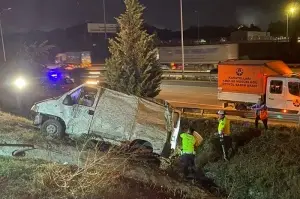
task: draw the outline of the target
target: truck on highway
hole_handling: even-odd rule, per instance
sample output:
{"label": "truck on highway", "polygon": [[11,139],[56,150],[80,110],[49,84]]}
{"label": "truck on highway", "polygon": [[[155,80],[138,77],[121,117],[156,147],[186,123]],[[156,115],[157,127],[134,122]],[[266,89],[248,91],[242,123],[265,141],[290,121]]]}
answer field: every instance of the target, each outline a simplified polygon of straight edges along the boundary
{"label": "truck on highway", "polygon": [[65,133],[71,136],[80,136],[89,134],[97,140],[101,142],[106,142],[117,145],[121,145],[123,143],[127,143],[131,146],[147,147],[157,154],[167,157],[170,155],[171,149],[175,149],[180,125],[180,113],[174,110],[167,102],[159,103],[153,100],[149,100],[107,89],[99,86],[84,84],[59,97],[46,100],[36,103],[31,109],[35,115],[34,124],[42,129],[40,130],[48,135],[63,136]]}
{"label": "truck on highway", "polygon": [[56,55],[55,60],[55,64],[57,64],[64,68],[69,69],[80,68],[84,68],[91,67],[92,65],[91,52],[87,51],[83,51],[81,52],[70,52],[60,53]]}
{"label": "truck on highway", "polygon": [[223,62],[218,65],[218,99],[224,102],[224,107],[232,105],[238,110],[246,110],[251,105],[258,102],[259,99],[265,102],[270,111],[294,114],[300,114],[300,75],[293,73],[291,69],[282,61],[254,60],[236,60],[234,61],[227,61]]}
{"label": "truck on highway", "polygon": [[[239,59],[238,48],[238,44],[220,44],[218,45],[211,45],[189,46],[184,46],[185,60],[185,68],[201,70],[210,70],[216,68],[219,62],[228,60],[233,59]],[[173,69],[182,69],[182,52],[180,46],[173,47],[158,47],[158,55],[157,57],[161,65],[169,65]]]}

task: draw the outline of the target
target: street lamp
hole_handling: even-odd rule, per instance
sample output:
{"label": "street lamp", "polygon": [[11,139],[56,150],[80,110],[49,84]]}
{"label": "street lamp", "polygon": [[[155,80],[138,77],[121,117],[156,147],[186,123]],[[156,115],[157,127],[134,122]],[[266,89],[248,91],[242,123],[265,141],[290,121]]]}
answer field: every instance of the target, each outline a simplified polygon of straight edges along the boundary
{"label": "street lamp", "polygon": [[4,37],[3,33],[2,24],[1,17],[5,11],[8,11],[12,9],[10,8],[5,8],[7,9],[2,9],[0,12],[0,31],[2,44],[3,52],[3,57],[5,62],[7,61],[6,57],[5,46],[4,41]]}
{"label": "street lamp", "polygon": [[184,38],[183,23],[183,9],[182,0],[180,0],[180,12],[181,28],[181,43],[182,59],[182,77],[184,77],[185,60],[184,53]]}
{"label": "street lamp", "polygon": [[106,22],[106,7],[105,0],[102,1],[103,5],[103,16],[105,31],[105,39],[107,39],[107,35]]}
{"label": "street lamp", "polygon": [[286,13],[287,17],[287,25],[286,36],[288,40],[289,37],[289,17],[294,15],[296,11],[296,7],[297,8],[295,4],[294,5],[290,5],[287,10],[287,15]]}
{"label": "street lamp", "polygon": [[200,24],[200,15],[199,11],[195,10],[197,11],[193,11],[197,14],[197,41],[201,40],[200,39],[199,24],[200,26],[199,22]]}

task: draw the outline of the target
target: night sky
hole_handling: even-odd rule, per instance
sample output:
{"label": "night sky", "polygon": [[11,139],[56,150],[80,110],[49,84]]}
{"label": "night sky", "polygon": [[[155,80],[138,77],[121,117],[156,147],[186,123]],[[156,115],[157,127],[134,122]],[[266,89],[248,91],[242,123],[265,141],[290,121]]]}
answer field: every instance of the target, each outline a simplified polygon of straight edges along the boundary
{"label": "night sky", "polygon": [[[88,20],[96,22],[103,22],[102,4],[102,0],[0,0],[1,9],[11,7],[11,11],[5,13],[2,17],[5,32],[20,32],[37,29],[42,30],[49,30],[57,28],[64,28],[84,22]],[[197,15],[194,10],[199,11],[200,26],[209,25],[216,25],[223,26],[241,24],[249,24],[253,23],[266,29],[268,22],[280,19],[284,19],[284,3],[288,0],[183,0],[184,4],[184,19],[185,27],[197,24]],[[162,28],[178,29],[180,27],[179,10],[179,0],[140,0],[147,8],[145,12],[145,20],[150,24]],[[123,0],[106,0],[107,20],[109,22],[114,23],[114,17],[118,16],[124,9]]]}

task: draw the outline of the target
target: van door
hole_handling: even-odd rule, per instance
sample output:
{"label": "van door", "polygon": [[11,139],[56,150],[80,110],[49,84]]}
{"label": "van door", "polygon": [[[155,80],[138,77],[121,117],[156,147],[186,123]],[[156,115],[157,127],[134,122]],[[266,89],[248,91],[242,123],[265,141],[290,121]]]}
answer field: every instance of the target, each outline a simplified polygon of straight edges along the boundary
{"label": "van door", "polygon": [[[72,116],[67,125],[66,129],[66,133],[80,136],[80,135],[89,133],[89,129],[94,115],[96,105],[98,100],[99,94],[100,93],[98,88],[85,86],[80,88],[80,95],[75,98],[71,96],[73,100],[73,105]],[[79,91],[74,91],[77,92]]]}
{"label": "van door", "polygon": [[286,109],[285,88],[284,90],[285,80],[285,78],[283,77],[269,77],[267,81],[266,96],[266,104],[268,107],[270,111],[280,111]]}
{"label": "van door", "polygon": [[287,110],[293,111],[297,114],[300,110],[300,79],[296,78],[288,78],[286,79],[287,85],[287,89],[286,106]]}

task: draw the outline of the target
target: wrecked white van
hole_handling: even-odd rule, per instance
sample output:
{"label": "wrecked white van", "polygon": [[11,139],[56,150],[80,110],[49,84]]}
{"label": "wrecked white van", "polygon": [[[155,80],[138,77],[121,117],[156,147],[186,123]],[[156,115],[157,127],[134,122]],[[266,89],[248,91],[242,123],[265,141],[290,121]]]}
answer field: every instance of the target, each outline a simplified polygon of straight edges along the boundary
{"label": "wrecked white van", "polygon": [[172,109],[167,103],[161,104],[131,95],[128,95],[98,86],[84,84],[66,93],[60,97],[49,99],[41,102],[35,103],[31,110],[35,113],[34,124],[40,128],[42,132],[57,136],[61,136],[65,134],[73,136],[80,136],[84,134],[90,134],[102,141],[118,145],[124,142],[139,144],[142,146],[146,145],[152,149],[154,153],[158,154],[164,157],[169,157],[171,149],[175,149],[180,123],[180,113]]}

